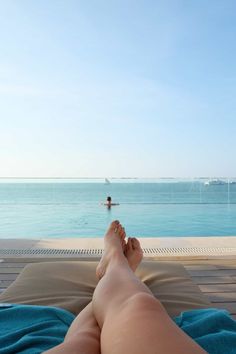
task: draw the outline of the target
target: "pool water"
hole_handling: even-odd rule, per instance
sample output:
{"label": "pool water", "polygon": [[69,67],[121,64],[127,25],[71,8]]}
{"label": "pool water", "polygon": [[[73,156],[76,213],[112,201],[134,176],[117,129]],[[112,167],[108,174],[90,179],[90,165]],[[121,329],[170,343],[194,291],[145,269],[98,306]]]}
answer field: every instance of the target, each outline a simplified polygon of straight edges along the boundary
{"label": "pool water", "polygon": [[[174,237],[195,236],[236,236],[236,184],[212,185],[207,186],[201,181],[178,181],[151,183],[142,183],[137,180],[132,182],[123,182],[106,184],[100,181],[95,183],[73,182],[53,182],[45,181],[14,183],[14,181],[0,183],[0,238],[68,238],[91,237],[102,237],[107,226],[114,219],[120,220],[125,227],[128,235],[142,237],[165,237],[170,236]],[[108,195],[112,195],[112,200],[120,204],[109,209],[101,204]]]}

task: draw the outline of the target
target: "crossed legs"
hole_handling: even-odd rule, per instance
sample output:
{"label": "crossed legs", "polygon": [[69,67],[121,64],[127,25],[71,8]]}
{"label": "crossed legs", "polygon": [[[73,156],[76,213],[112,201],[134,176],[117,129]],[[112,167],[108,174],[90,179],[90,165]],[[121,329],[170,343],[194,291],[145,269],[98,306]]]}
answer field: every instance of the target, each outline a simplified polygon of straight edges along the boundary
{"label": "crossed legs", "polygon": [[[66,335],[63,343],[45,352],[44,354],[93,354],[100,354],[100,341],[101,331],[93,312],[93,306],[91,301],[79,314],[72,323]],[[117,230],[122,249],[125,255],[130,268],[134,272],[142,259],[142,250],[138,240],[134,238],[129,238],[126,244],[125,233],[121,225],[115,222],[110,227],[106,235],[109,236],[109,232],[117,226]],[[98,279],[102,277],[102,271],[106,272],[106,261],[107,257],[103,257],[97,270]]]}
{"label": "crossed legs", "polygon": [[123,235],[120,231],[120,223],[113,223],[105,236],[105,251],[103,256],[97,269],[97,274],[102,277],[95,290],[93,298],[93,311],[101,330],[101,354],[141,354],[145,353],[152,354],[174,354],[199,354],[206,352],[181,330],[175,324],[170,318],[161,304],[152,294],[148,288],[137,278],[130,267],[127,259],[124,254],[122,246],[123,242]]}
{"label": "crossed legs", "polygon": [[[75,320],[69,330],[61,348],[67,347],[66,351],[57,351],[56,347],[46,353],[67,353],[100,354],[123,354],[141,354],[145,353],[152,354],[202,354],[206,352],[180,329],[170,318],[161,304],[152,294],[146,286],[135,276],[134,271],[143,256],[138,241],[129,241],[125,245],[125,231],[117,221],[112,223],[104,238],[105,248],[104,254],[97,268],[97,275],[100,280],[94,292],[92,302]],[[68,346],[74,343],[73,350]]]}

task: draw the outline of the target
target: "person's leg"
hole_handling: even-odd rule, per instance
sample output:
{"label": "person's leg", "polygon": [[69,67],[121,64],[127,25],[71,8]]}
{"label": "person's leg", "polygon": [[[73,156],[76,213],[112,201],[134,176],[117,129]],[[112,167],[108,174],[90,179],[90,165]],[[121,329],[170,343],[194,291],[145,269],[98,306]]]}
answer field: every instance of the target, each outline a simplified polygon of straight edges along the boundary
{"label": "person's leg", "polygon": [[93,314],[91,301],[79,314],[72,323],[67,333],[63,343],[45,352],[44,354],[96,354],[100,354],[100,329],[95,318]]}
{"label": "person's leg", "polygon": [[[65,354],[69,353],[82,354],[100,354],[100,329],[96,320],[93,313],[91,301],[79,314],[74,320],[71,325],[65,337],[64,342],[57,346],[45,352],[44,354]],[[142,251],[140,247],[137,247],[138,241],[134,239],[129,239],[126,246],[125,237],[125,233],[123,229],[120,230],[120,235],[122,238],[122,249],[126,256],[128,260],[129,265],[134,272],[142,258]],[[136,252],[133,250],[136,249]]]}
{"label": "person's leg", "polygon": [[[97,274],[100,280],[95,290],[92,302],[94,314],[101,329],[101,354],[141,354],[145,353],[152,354],[174,354],[201,354],[206,352],[180,329],[175,324],[170,318],[161,304],[151,293],[147,287],[134,275],[123,252],[122,246],[124,238],[124,233],[121,226],[118,222],[113,222],[110,227],[105,236],[105,251],[97,269]],[[136,252],[139,247],[136,243],[136,251],[131,248],[128,253]]]}

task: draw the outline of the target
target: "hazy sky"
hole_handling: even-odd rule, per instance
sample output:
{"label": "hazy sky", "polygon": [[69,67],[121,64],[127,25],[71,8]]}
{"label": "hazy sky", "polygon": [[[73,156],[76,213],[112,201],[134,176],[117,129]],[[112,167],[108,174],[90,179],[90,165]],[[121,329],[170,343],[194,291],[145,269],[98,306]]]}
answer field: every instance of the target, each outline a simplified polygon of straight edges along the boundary
{"label": "hazy sky", "polygon": [[153,177],[174,176],[236,176],[236,0],[184,0],[152,0],[39,0],[0,0],[0,176],[51,176],[88,176],[92,177],[127,176]]}

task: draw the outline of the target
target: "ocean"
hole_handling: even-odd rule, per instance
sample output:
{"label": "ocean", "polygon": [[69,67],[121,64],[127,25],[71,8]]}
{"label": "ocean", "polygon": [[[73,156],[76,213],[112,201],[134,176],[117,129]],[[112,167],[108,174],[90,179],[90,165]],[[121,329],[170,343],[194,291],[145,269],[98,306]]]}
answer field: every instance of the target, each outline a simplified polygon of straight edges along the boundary
{"label": "ocean", "polygon": [[[110,179],[106,183],[105,179],[57,180],[40,179],[36,180],[1,180],[0,187],[0,238],[25,238],[29,239],[58,238],[102,237],[107,227],[112,220],[117,219],[124,225],[128,236],[148,237],[223,236],[236,236],[236,183],[230,183],[206,185],[206,180],[187,180],[167,179],[153,180],[127,179]],[[109,209],[102,204],[110,194],[113,201],[120,204]]]}

